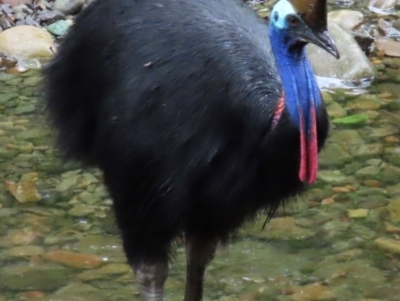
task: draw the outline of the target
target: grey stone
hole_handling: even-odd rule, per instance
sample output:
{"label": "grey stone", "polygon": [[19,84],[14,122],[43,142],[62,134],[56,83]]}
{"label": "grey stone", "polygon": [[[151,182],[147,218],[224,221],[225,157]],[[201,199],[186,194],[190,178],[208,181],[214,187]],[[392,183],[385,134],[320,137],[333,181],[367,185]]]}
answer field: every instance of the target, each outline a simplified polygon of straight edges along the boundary
{"label": "grey stone", "polygon": [[85,3],[85,0],[56,0],[54,4],[54,9],[59,11],[66,15],[78,13],[83,7]]}

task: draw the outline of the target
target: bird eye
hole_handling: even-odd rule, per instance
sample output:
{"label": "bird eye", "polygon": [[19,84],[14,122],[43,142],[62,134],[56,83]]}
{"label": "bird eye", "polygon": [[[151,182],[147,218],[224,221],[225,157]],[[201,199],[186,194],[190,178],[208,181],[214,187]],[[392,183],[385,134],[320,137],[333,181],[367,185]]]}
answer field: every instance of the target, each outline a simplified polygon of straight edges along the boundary
{"label": "bird eye", "polygon": [[289,16],[287,19],[288,22],[290,26],[294,27],[298,25],[298,19],[294,16]]}

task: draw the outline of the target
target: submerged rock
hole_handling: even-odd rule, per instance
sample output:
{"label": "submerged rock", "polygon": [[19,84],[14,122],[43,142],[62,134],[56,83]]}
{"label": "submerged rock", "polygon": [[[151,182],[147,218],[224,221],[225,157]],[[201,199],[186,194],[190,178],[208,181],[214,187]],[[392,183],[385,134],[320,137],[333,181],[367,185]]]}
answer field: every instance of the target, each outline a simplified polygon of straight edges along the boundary
{"label": "submerged rock", "polygon": [[346,116],[347,114],[346,110],[340,106],[337,102],[333,101],[327,106],[328,115],[332,118],[340,118]]}
{"label": "submerged rock", "polygon": [[54,264],[42,264],[34,265],[25,264],[21,265],[14,265],[3,267],[0,271],[0,287],[12,290],[53,290],[62,286],[68,283],[71,273],[70,269]]}
{"label": "submerged rock", "polygon": [[319,156],[319,162],[320,166],[327,166],[338,165],[343,164],[351,159],[352,157],[349,152],[349,151],[346,147],[346,146],[340,143],[327,143],[326,145],[321,152]]}
{"label": "submerged rock", "polygon": [[314,234],[312,230],[307,228],[303,228],[299,226],[297,226],[293,217],[278,217],[272,219],[266,226],[262,236],[272,239],[294,239],[299,240],[308,238]]}
{"label": "submerged rock", "polygon": [[359,133],[355,130],[340,130],[342,131],[333,132],[330,138],[331,143],[332,142],[341,143],[348,145],[356,145],[365,144],[364,140],[360,137]]}
{"label": "submerged rock", "polygon": [[335,299],[335,295],[331,289],[321,283],[312,283],[314,284],[307,285],[303,287],[299,287],[294,290],[294,294],[290,297],[294,301],[305,301],[324,300],[328,300]]}
{"label": "submerged rock", "polygon": [[99,301],[103,301],[108,300],[101,291],[97,288],[88,284],[84,284],[79,282],[73,282],[60,289],[53,294],[39,300],[44,301]]}
{"label": "submerged rock", "polygon": [[338,61],[331,55],[321,48],[311,44],[307,46],[307,53],[313,67],[317,76],[328,78],[333,78],[338,79],[349,85],[360,85],[366,82],[372,81],[375,75],[375,70],[373,65],[366,56],[361,49],[351,34],[334,22],[329,22],[329,31],[333,38],[339,51],[341,57]]}
{"label": "submerged rock", "polygon": [[374,243],[377,247],[385,251],[400,254],[400,241],[392,239],[386,238],[379,238],[375,240]]}
{"label": "submerged rock", "polygon": [[7,255],[14,257],[21,257],[38,256],[44,254],[45,251],[43,247],[31,245],[26,245],[28,246],[18,246],[11,248],[7,250]]}
{"label": "submerged rock", "polygon": [[390,217],[392,222],[400,222],[400,198],[399,198],[392,200],[387,206],[387,208],[390,213]]}
{"label": "submerged rock", "polygon": [[104,263],[102,257],[96,255],[80,253],[62,250],[53,250],[55,251],[50,251],[45,254],[44,257],[46,260],[54,262],[63,264],[67,266],[85,269],[98,267]]}

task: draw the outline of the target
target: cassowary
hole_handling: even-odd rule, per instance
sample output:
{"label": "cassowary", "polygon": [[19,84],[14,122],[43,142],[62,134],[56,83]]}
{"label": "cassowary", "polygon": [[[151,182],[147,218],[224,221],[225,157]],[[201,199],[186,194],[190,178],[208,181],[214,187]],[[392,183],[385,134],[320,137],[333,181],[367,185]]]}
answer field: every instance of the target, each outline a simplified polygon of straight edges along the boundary
{"label": "cassowary", "polygon": [[324,144],[328,130],[328,118],[314,74],[305,53],[305,44],[312,42],[338,58],[338,52],[327,31],[326,0],[281,0],[273,7],[268,23],[239,0],[97,0],[81,13],[52,62],[45,71],[46,84],[45,99],[52,122],[58,133],[58,145],[66,158],[76,160],[88,166],[96,166],[103,171],[105,184],[113,201],[113,207],[128,261],[134,272],[144,301],[162,300],[171,252],[171,244],[178,235],[185,235],[187,263],[187,279],[184,301],[198,301],[202,299],[204,273],[207,265],[212,260],[218,243],[226,243],[232,233],[247,220],[251,220],[262,209],[271,215],[282,202],[294,196],[316,180],[318,165],[318,152]]}

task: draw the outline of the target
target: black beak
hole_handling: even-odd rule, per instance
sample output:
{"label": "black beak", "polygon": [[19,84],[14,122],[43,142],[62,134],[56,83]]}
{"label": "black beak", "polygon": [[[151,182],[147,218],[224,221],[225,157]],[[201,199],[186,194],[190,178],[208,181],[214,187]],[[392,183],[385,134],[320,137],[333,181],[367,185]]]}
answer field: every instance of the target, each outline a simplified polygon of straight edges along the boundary
{"label": "black beak", "polygon": [[340,55],[334,42],[326,28],[322,30],[314,30],[309,27],[304,21],[299,21],[296,27],[292,27],[290,31],[292,37],[296,39],[300,39],[306,42],[312,43],[320,47],[332,55],[337,59],[339,59]]}
{"label": "black beak", "polygon": [[340,55],[336,46],[332,38],[327,30],[320,32],[314,32],[308,37],[308,41],[320,47],[332,55],[337,59],[339,59]]}

